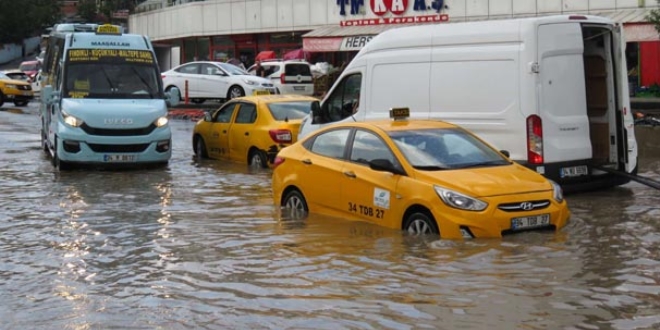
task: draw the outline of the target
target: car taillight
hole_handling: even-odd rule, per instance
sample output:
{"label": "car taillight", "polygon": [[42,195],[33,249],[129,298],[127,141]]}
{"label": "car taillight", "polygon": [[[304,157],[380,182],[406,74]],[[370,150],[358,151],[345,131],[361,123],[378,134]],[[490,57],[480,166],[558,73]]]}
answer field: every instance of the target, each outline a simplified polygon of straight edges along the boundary
{"label": "car taillight", "polygon": [[291,143],[292,141],[292,134],[290,130],[284,129],[272,129],[274,130],[269,130],[270,138],[271,136],[272,140],[278,143]]}
{"label": "car taillight", "polygon": [[284,158],[277,156],[277,158],[276,156],[272,165],[272,167],[273,169],[285,162],[285,158]]}
{"label": "car taillight", "polygon": [[536,115],[532,115],[527,118],[527,133],[528,163],[533,164],[541,164],[544,162],[543,155],[543,137],[542,122],[540,117]]}
{"label": "car taillight", "polygon": [[161,79],[165,79],[166,77],[166,75],[162,74],[161,77]]}
{"label": "car taillight", "polygon": [[280,80],[281,84],[285,84],[285,73],[282,73],[280,76]]}

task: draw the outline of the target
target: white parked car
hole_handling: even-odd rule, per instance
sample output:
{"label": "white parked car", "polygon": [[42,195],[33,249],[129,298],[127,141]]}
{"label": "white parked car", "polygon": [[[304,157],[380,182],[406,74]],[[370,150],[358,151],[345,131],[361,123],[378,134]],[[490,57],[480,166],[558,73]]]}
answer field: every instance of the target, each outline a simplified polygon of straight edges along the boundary
{"label": "white parked car", "polygon": [[[261,66],[265,68],[266,76],[274,84],[281,94],[295,94],[312,96],[314,93],[314,82],[310,64],[308,62],[299,60],[289,60],[285,61],[277,60],[266,60],[261,62]],[[256,64],[249,67],[247,71],[252,75],[256,75]]]}
{"label": "white parked car", "polygon": [[277,90],[271,81],[267,79],[250,75],[244,70],[234,65],[226,63],[209,61],[197,61],[183,64],[162,73],[163,86],[167,92],[175,87],[179,89],[182,98],[185,98],[186,88],[186,81],[188,81],[187,87],[188,97],[193,103],[202,103],[206,100],[211,99],[227,100],[247,95],[260,94],[264,93],[273,94],[277,94]]}

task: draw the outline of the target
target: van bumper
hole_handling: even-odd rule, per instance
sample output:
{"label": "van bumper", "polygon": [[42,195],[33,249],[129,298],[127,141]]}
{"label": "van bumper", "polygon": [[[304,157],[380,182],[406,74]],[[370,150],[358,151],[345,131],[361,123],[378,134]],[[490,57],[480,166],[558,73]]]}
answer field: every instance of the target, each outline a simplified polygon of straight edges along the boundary
{"label": "van bumper", "polygon": [[[560,184],[564,192],[569,194],[572,193],[589,191],[609,188],[625,184],[632,180],[624,176],[604,172],[594,168],[591,164],[584,161],[577,161],[575,162],[548,163],[541,165],[532,165],[525,162],[521,164],[531,169]],[[577,166],[586,166],[587,170],[587,175],[571,176],[562,176],[562,169]]]}

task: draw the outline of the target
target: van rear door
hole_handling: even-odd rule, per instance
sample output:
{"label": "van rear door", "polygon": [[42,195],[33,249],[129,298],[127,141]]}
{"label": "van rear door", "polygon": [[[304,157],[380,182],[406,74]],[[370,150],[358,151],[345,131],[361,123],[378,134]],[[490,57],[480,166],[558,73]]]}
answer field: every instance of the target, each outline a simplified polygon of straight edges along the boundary
{"label": "van rear door", "polygon": [[623,138],[620,140],[625,141],[619,154],[624,156],[619,160],[625,162],[625,171],[631,173],[637,166],[637,161],[638,153],[634,128],[634,121],[630,105],[630,101],[628,81],[628,72],[625,54],[626,41],[623,32],[623,25],[617,24],[613,32],[614,38],[614,57],[617,86],[617,112],[620,116],[621,127],[620,131]]}
{"label": "van rear door", "polygon": [[560,23],[538,25],[537,61],[538,67],[532,69],[539,72],[537,84],[538,112],[542,122],[543,158],[544,163],[552,163],[590,159],[592,155],[592,149],[589,132],[589,122],[586,111],[586,98],[583,53],[584,48],[580,23]]}

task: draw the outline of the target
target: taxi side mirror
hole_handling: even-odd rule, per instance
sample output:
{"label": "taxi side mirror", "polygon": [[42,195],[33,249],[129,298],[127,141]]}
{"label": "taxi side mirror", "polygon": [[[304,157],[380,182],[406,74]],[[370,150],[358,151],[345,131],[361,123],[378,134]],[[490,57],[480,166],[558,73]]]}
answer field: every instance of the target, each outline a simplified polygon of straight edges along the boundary
{"label": "taxi side mirror", "polygon": [[174,107],[178,105],[180,100],[180,96],[181,96],[179,89],[175,87],[174,87],[169,90],[169,91],[165,92],[165,103],[166,101],[168,107]]}
{"label": "taxi side mirror", "polygon": [[386,159],[374,159],[370,161],[369,162],[369,168],[375,171],[389,172],[395,174],[401,175],[405,175],[404,171],[396,167],[390,160]]}
{"label": "taxi side mirror", "polygon": [[500,154],[501,153],[507,157],[508,158],[510,158],[510,153],[506,150],[500,150]]}
{"label": "taxi side mirror", "polygon": [[212,120],[211,113],[207,112],[206,112],[204,116],[204,121],[207,122],[211,122]]}

